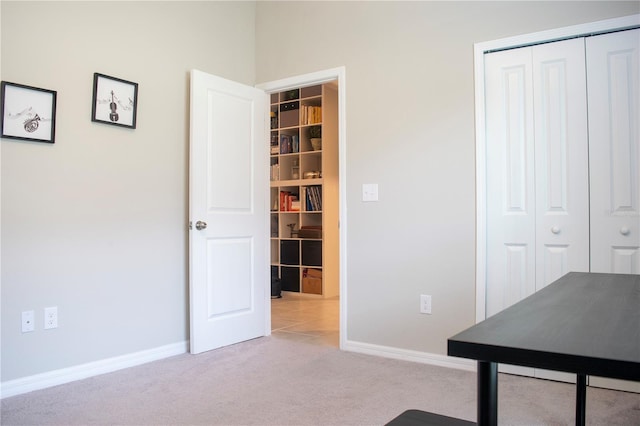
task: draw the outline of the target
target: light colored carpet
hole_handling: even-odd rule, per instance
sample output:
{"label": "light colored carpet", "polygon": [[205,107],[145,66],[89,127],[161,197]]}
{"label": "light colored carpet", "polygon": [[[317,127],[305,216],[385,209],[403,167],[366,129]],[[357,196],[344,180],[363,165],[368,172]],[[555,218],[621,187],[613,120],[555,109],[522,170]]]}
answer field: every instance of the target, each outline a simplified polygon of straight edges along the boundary
{"label": "light colored carpet", "polygon": [[[334,347],[279,337],[274,335],[231,346],[199,355],[186,354],[132,368],[2,400],[1,425],[382,425],[410,407],[469,420],[475,419],[476,377],[474,373],[341,351]],[[501,425],[569,425],[574,423],[574,385],[500,374],[499,389],[499,420]],[[636,394],[591,388],[587,392],[587,425],[640,425],[640,395]]]}

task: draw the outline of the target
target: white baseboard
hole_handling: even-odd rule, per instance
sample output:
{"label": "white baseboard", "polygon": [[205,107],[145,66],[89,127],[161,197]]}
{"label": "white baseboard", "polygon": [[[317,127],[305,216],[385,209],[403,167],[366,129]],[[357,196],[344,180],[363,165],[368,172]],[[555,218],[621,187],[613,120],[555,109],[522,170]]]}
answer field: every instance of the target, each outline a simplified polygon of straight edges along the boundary
{"label": "white baseboard", "polygon": [[472,360],[459,358],[436,354],[398,348],[346,340],[341,348],[342,350],[389,358],[407,361],[416,362],[448,368],[452,368],[476,372],[476,362]]}
{"label": "white baseboard", "polygon": [[188,342],[180,342],[159,347],[124,355],[88,363],[7,381],[0,384],[0,399],[71,382],[143,364],[188,352]]}

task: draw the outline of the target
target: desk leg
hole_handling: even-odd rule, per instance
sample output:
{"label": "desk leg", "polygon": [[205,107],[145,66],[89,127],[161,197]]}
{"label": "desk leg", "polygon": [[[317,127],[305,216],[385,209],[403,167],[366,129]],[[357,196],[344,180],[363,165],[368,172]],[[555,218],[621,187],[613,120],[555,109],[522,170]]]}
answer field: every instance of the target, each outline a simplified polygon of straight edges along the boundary
{"label": "desk leg", "polygon": [[586,398],[586,375],[582,374],[577,374],[576,399],[576,418],[575,422],[576,426],[585,426]]}
{"label": "desk leg", "polygon": [[497,367],[497,363],[484,361],[478,361],[478,395],[477,420],[479,426],[497,426],[497,407],[498,403],[497,396],[498,378]]}

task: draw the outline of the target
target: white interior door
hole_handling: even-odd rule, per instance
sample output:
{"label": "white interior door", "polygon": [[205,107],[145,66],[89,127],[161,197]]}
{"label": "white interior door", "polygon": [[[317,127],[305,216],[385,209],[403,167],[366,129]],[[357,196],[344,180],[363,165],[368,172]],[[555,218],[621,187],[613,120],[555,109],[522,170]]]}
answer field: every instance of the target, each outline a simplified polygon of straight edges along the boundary
{"label": "white interior door", "polygon": [[[589,37],[586,41],[589,102],[589,119],[591,184],[591,272],[640,274],[640,96],[639,92],[640,76],[639,67],[640,29]],[[589,385],[640,392],[640,383],[590,377]]]}
{"label": "white interior door", "polygon": [[269,281],[268,244],[268,180],[265,125],[266,119],[266,95],[260,90],[198,71],[194,69],[191,74],[190,171],[190,281],[190,350],[194,354],[268,334],[267,306]]}

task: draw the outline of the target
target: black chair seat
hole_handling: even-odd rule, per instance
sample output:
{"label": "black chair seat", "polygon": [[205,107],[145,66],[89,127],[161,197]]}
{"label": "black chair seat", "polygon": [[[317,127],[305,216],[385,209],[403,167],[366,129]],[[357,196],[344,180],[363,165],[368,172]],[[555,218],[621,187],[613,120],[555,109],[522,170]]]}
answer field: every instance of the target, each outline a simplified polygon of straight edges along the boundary
{"label": "black chair seat", "polygon": [[411,409],[404,412],[400,415],[389,422],[386,426],[465,426],[476,425],[476,423],[464,420],[432,413],[419,410],[415,410]]}

